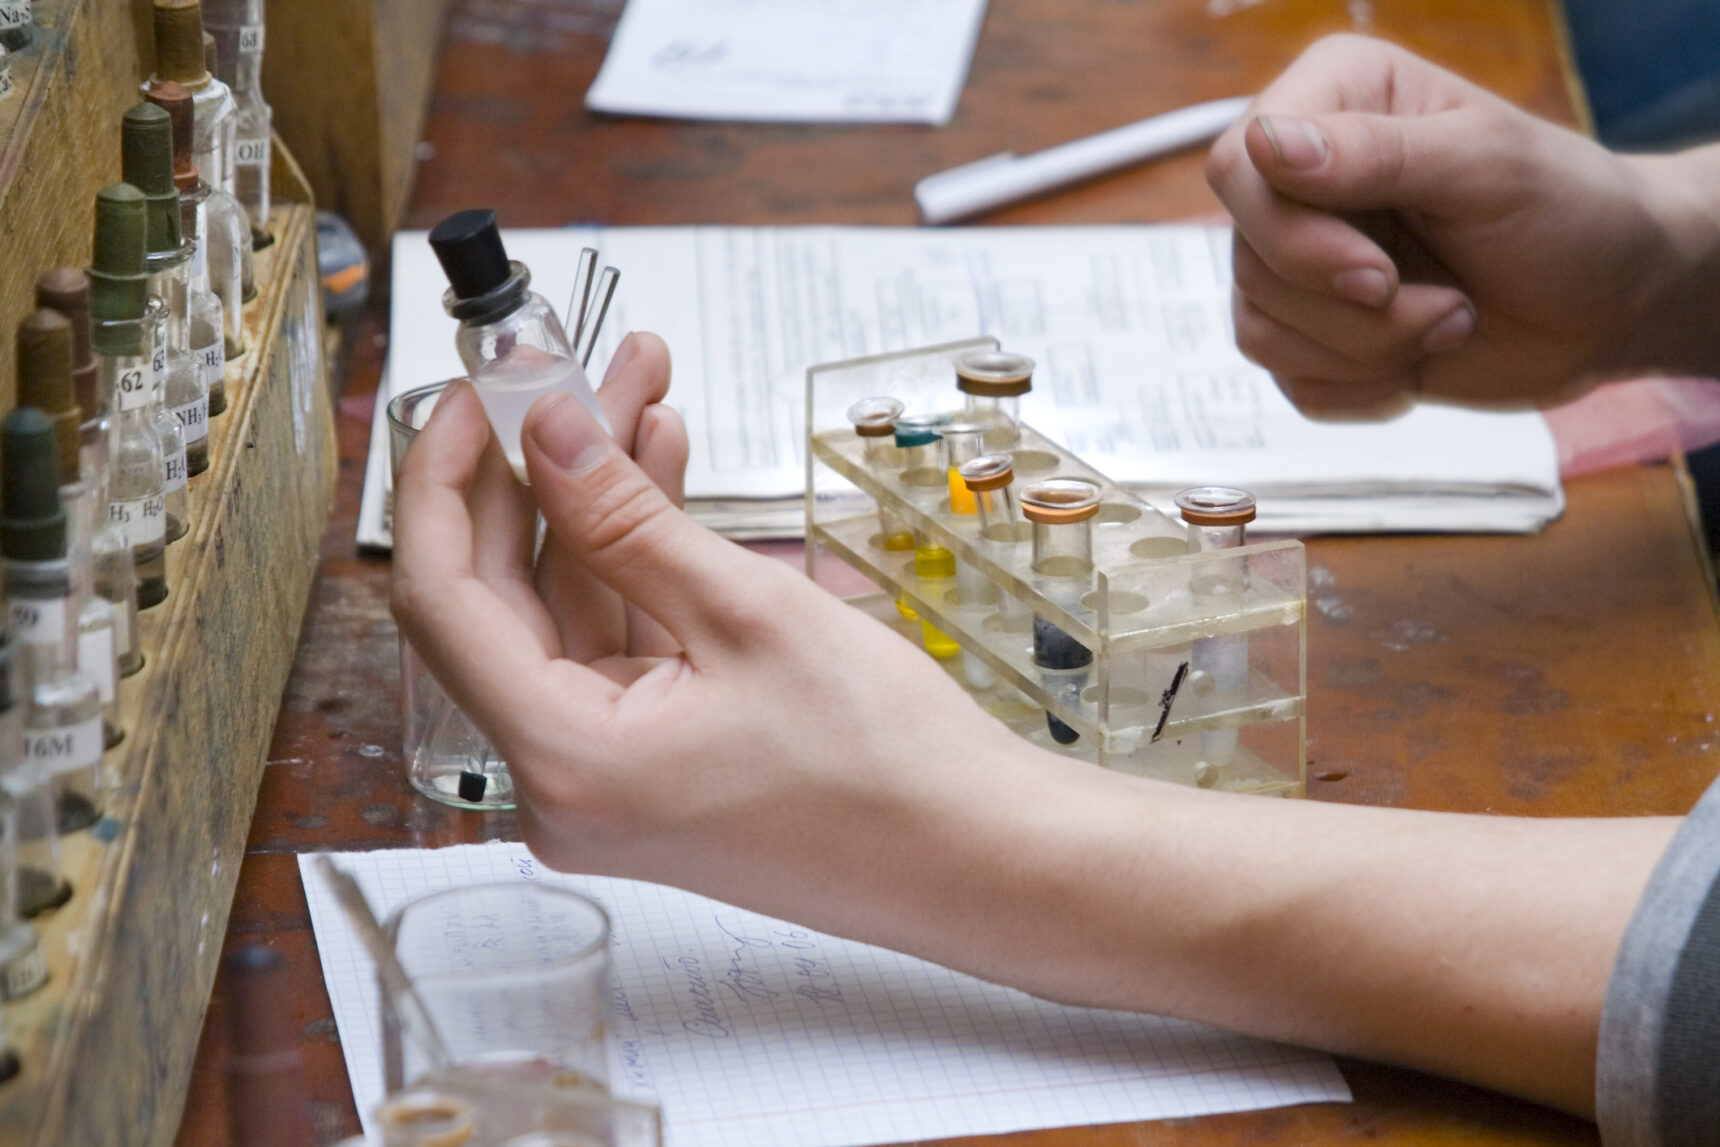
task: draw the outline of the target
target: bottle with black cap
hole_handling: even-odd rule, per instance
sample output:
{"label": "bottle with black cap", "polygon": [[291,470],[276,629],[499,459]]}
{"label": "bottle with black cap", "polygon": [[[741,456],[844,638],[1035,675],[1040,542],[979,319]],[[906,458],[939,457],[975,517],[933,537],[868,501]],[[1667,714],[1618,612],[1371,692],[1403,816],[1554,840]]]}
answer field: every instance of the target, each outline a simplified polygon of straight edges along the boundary
{"label": "bottle with black cap", "polygon": [[529,290],[530,272],[522,263],[508,259],[492,209],[470,209],[448,216],[430,233],[429,240],[451,284],[444,296],[444,308],[460,322],[456,346],[496,435],[518,479],[527,481],[520,436],[525,415],[539,397],[557,391],[572,394],[607,431],[609,424],[562,325],[547,300]]}
{"label": "bottle with black cap", "polygon": [[61,831],[75,831],[98,821],[107,796],[101,761],[105,746],[100,699],[95,683],[76,668],[76,599],[68,547],[67,519],[60,502],[58,451],[54,422],[38,409],[27,407],[13,409],[0,423],[0,553],[4,558],[4,584],[10,628],[19,646],[18,663],[25,702],[23,755],[25,762],[57,778]]}
{"label": "bottle with black cap", "polygon": [[88,272],[91,282],[92,343],[102,370],[114,419],[111,441],[109,518],[125,532],[132,548],[137,580],[138,609],[147,609],[165,600],[168,593],[165,554],[164,456],[151,413],[152,328],[149,321],[145,248],[145,198],[136,188],[124,183],[104,186],[97,195],[94,259]]}
{"label": "bottle with black cap", "polygon": [[117,696],[116,609],[106,598],[92,591],[92,508],[79,472],[80,413],[72,398],[73,331],[71,321],[53,310],[37,309],[20,324],[18,332],[18,405],[38,409],[50,418],[56,430],[59,498],[67,519],[67,562],[76,632],[77,668],[93,680],[101,700],[105,746],[116,745],[122,736]]}

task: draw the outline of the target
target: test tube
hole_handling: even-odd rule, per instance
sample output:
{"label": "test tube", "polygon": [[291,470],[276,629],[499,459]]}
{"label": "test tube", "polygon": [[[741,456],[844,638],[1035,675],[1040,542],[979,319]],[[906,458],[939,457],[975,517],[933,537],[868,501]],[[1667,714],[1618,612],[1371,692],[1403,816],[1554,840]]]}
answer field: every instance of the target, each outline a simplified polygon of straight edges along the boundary
{"label": "test tube", "polygon": [[[868,466],[877,474],[893,472],[900,468],[899,451],[894,442],[894,422],[903,412],[903,403],[891,397],[874,397],[860,400],[848,408],[847,415],[864,444],[864,457]],[[880,538],[879,543],[886,551],[905,552],[914,548],[913,532],[879,503]]]}
{"label": "test tube", "polygon": [[[1073,612],[1082,608],[1082,600],[1092,590],[1095,569],[1092,558],[1092,520],[1099,510],[1101,492],[1097,485],[1084,479],[1060,477],[1032,483],[1021,494],[1022,511],[1033,527],[1033,569],[1042,577],[1041,591],[1063,609]],[[1093,656],[1090,650],[1047,618],[1036,614],[1033,621],[1034,662],[1041,672],[1041,682],[1046,691],[1072,709],[1079,710]],[[1067,745],[1079,740],[1079,734],[1048,711],[1048,730],[1057,743]]]}
{"label": "test tube", "polygon": [[[946,452],[941,430],[949,421],[947,416],[939,414],[901,415],[894,422],[894,441],[899,451],[902,468],[899,477],[911,500],[926,513],[937,513],[941,508],[948,485]],[[923,530],[915,529],[914,534],[914,575],[923,582],[955,578],[955,556]],[[928,622],[921,620],[922,638],[929,653],[941,660],[953,657],[960,651],[959,644]],[[897,608],[912,621],[919,615],[900,599]]]}
{"label": "test tube", "polygon": [[385,1102],[376,1112],[376,1123],[382,1132],[384,1147],[459,1147],[472,1141],[477,1129],[478,1110],[471,1102],[461,1097],[427,1087],[422,1087],[399,1093]]}
{"label": "test tube", "polygon": [[[1211,486],[1183,490],[1175,501],[1188,528],[1189,552],[1198,554],[1237,548],[1245,545],[1246,525],[1256,517],[1256,500],[1249,492],[1229,487]],[[1238,700],[1246,690],[1249,674],[1249,655],[1247,634],[1229,634],[1196,639],[1192,649],[1189,687],[1197,697],[1211,698],[1208,708],[1223,709],[1226,698]],[[1202,566],[1191,580],[1190,589],[1196,600],[1209,610],[1234,606],[1246,588],[1246,564],[1240,559]],[[1197,783],[1209,784],[1216,780],[1216,772],[1235,758],[1238,736],[1235,727],[1204,732],[1201,737],[1201,758],[1195,769]]]}
{"label": "test tube", "polygon": [[[982,439],[986,428],[978,423],[957,421],[942,430],[946,449],[947,478],[951,513],[963,517],[977,517],[977,500],[961,475],[961,467],[983,453]],[[958,559],[956,572],[959,607],[964,610],[976,610],[990,605],[995,595],[995,589],[988,577],[970,562]],[[987,663],[970,651],[963,651],[963,675],[970,687],[987,690],[995,684],[995,673]]]}
{"label": "test tube", "polygon": [[[1014,475],[1012,458],[1007,453],[981,455],[963,464],[959,472],[975,503],[975,511],[979,520],[981,544],[1002,565],[1009,565],[1009,548],[1028,539],[1012,490]],[[1026,628],[1029,616],[1022,602],[1012,594],[994,585],[993,595],[998,607],[998,617],[1004,631],[1020,631]]]}
{"label": "test tube", "polygon": [[993,450],[1012,446],[1019,438],[1019,398],[1031,390],[1034,361],[1027,356],[999,350],[980,350],[964,353],[956,358],[957,387],[967,396],[966,416],[969,420],[985,427],[985,448]]}

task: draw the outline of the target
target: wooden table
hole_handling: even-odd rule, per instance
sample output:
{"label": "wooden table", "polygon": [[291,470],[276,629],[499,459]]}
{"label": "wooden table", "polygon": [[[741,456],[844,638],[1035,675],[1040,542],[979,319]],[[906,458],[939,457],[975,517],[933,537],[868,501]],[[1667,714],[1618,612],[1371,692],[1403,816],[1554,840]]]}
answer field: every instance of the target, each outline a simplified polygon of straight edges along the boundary
{"label": "wooden table", "polygon": [[[956,121],[949,129],[752,126],[596,119],[579,102],[600,60],[618,5],[611,0],[474,0],[455,4],[410,223],[426,227],[456,207],[493,203],[507,224],[726,222],[914,222],[910,186],[919,175],[1007,148],[1028,151],[1182,104],[1257,89],[1318,34],[1349,27],[1353,13],[1371,14],[1372,30],[1395,39],[1554,119],[1581,121],[1548,0],[1375,0],[1270,0],[1251,6],[1214,0],[993,0]],[[1530,815],[1682,813],[1716,773],[1720,750],[1720,629],[1675,469],[1649,466],[1572,483],[1566,516],[1537,538],[1402,537],[1310,542],[1309,714],[1310,796],[1321,799]],[[324,1141],[358,1128],[294,857],[306,849],[422,847],[517,836],[513,816],[460,814],[416,797],[403,780],[387,560],[356,553],[353,539],[369,406],[382,354],[381,309],[361,329],[341,437],[343,477],[318,585],[277,727],[231,921],[229,943],[268,942],[290,959],[310,1091]],[[1345,1061],[1356,1103],[1010,1137],[1009,1142],[1051,1145],[1321,1143],[1592,1144],[1591,1126],[1534,1106],[1402,1070]],[[1198,156],[1188,155],[997,215],[1002,222],[1159,221],[1213,212]],[[179,1145],[225,1144],[219,996],[209,1021]]]}

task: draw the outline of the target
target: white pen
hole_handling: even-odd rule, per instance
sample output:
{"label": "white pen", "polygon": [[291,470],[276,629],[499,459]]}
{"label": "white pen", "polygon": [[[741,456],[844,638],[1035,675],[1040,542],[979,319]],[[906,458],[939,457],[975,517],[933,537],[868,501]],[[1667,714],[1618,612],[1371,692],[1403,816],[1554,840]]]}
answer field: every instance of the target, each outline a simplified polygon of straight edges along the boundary
{"label": "white pen", "polygon": [[1239,119],[1253,97],[1236,97],[1197,104],[1025,156],[1006,152],[925,177],[916,184],[915,193],[925,224],[950,222],[1121,168],[1210,141]]}

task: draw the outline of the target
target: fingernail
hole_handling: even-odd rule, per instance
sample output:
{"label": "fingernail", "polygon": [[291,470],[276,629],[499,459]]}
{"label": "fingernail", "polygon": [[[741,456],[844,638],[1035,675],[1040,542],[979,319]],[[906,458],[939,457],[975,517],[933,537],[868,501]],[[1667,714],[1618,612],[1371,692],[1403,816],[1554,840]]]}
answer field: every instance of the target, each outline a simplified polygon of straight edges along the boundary
{"label": "fingernail", "polygon": [[1449,351],[1464,345],[1473,335],[1476,325],[1476,319],[1473,309],[1468,303],[1464,303],[1446,316],[1427,332],[1422,341],[1422,352],[1431,354]]}
{"label": "fingernail", "polygon": [[577,474],[595,467],[603,458],[609,446],[608,437],[579,401],[564,393],[555,393],[541,400],[527,429],[542,452],[551,463],[571,474]]}
{"label": "fingernail", "polygon": [[1386,305],[1390,294],[1390,281],[1384,272],[1376,268],[1357,268],[1338,273],[1333,280],[1334,289],[1340,296],[1364,305],[1377,308]]}
{"label": "fingernail", "polygon": [[1326,141],[1315,125],[1306,119],[1290,116],[1270,117],[1263,115],[1256,118],[1269,140],[1278,159],[1287,166],[1296,169],[1311,169],[1323,163],[1328,153]]}
{"label": "fingernail", "polygon": [[606,384],[621,371],[634,355],[636,348],[636,340],[634,334],[630,333],[620,343],[608,364],[601,384]]}

